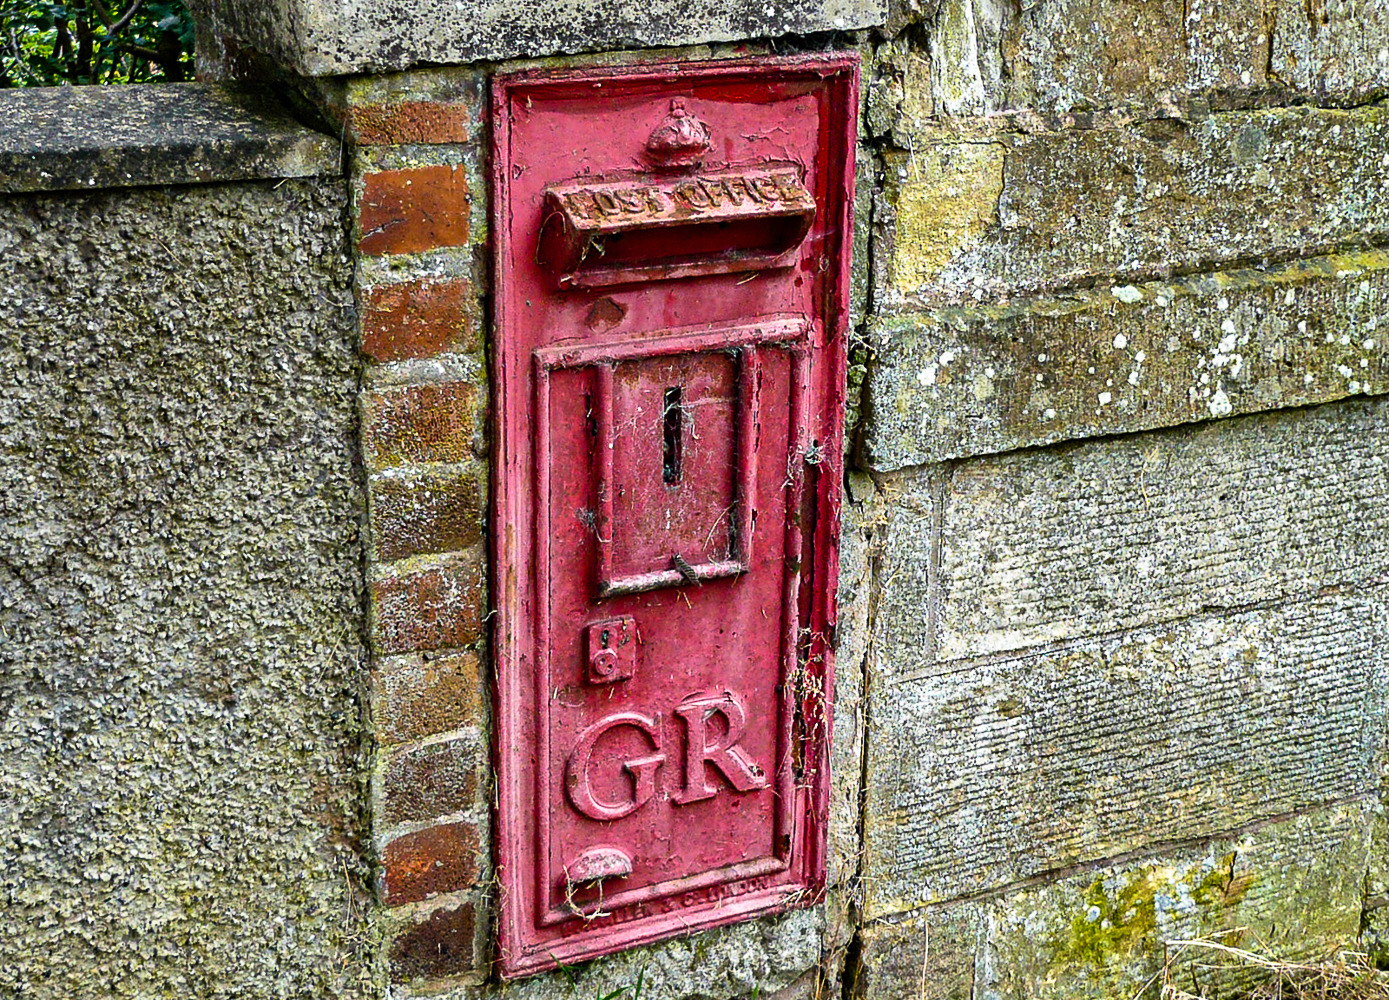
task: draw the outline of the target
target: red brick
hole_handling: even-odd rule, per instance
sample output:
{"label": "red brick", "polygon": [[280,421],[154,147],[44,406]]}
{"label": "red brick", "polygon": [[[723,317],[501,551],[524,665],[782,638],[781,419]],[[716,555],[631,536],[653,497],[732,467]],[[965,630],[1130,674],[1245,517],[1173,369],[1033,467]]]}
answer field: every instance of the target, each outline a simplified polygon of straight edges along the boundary
{"label": "red brick", "polygon": [[483,686],[478,655],[469,651],[456,654],[423,654],[414,656],[381,658],[373,676],[373,698],[375,731],[378,741],[388,745],[422,738],[482,723]]}
{"label": "red brick", "polygon": [[475,472],[454,470],[447,472],[422,471],[373,477],[370,483],[372,535],[376,557],[384,562],[416,554],[439,553],[461,550],[479,542],[482,537],[482,491]]}
{"label": "red brick", "polygon": [[474,962],[477,922],[473,904],[467,903],[455,908],[435,910],[426,920],[397,936],[391,950],[390,960],[392,981],[401,982],[416,978],[456,975],[471,971]]}
{"label": "red brick", "polygon": [[480,638],[485,599],[485,570],[480,553],[471,553],[466,557],[451,564],[377,581],[372,587],[374,606],[372,638],[377,652],[386,654],[470,646]]}
{"label": "red brick", "polygon": [[470,383],[449,383],[440,385],[425,385],[369,393],[365,396],[362,441],[364,457],[368,467],[376,469],[411,463],[455,463],[464,461],[473,454],[475,441],[481,441],[481,411],[478,388]]}
{"label": "red brick", "polygon": [[468,823],[451,823],[429,828],[394,839],[385,846],[382,859],[385,872],[385,903],[392,906],[421,901],[434,894],[455,891],[472,885],[477,880],[479,839],[475,825]]}
{"label": "red brick", "polygon": [[346,124],[349,136],[360,145],[464,143],[471,133],[473,109],[467,104],[418,101],[391,104],[379,104],[354,107],[348,110]]}
{"label": "red brick", "polygon": [[363,304],[363,352],[379,362],[426,357],[447,350],[473,346],[478,332],[478,302],[471,282],[464,280],[431,281],[420,280],[375,287],[365,294]]}
{"label": "red brick", "polygon": [[419,252],[440,247],[463,246],[468,242],[470,195],[463,167],[442,165],[379,172],[366,175],[360,214],[361,237],[358,247],[363,254],[394,254]]}
{"label": "red brick", "polygon": [[382,778],[380,811],[383,825],[430,820],[447,814],[459,812],[472,806],[477,794],[479,769],[483,766],[485,751],[477,738],[463,738],[419,747],[393,754],[388,760]]}

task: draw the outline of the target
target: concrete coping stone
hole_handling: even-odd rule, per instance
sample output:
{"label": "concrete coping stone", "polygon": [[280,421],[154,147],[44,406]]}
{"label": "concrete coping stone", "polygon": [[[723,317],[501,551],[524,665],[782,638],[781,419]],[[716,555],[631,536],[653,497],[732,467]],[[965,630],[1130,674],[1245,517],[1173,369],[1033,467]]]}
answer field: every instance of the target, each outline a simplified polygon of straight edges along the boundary
{"label": "concrete coping stone", "polygon": [[0,90],[0,193],[76,190],[333,175],[342,172],[338,141],[296,123],[270,93],[253,87],[195,83],[151,85],[60,87]]}

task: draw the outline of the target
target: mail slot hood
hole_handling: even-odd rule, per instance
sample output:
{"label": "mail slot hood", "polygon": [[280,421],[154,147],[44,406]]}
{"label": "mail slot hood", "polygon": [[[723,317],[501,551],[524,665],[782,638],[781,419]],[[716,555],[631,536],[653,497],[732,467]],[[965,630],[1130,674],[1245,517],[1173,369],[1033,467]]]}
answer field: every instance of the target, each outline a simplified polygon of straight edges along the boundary
{"label": "mail slot hood", "polygon": [[673,179],[642,177],[603,182],[581,179],[548,187],[537,259],[550,270],[558,287],[597,287],[630,282],[760,270],[790,266],[815,217],[816,203],[794,164],[704,171]]}

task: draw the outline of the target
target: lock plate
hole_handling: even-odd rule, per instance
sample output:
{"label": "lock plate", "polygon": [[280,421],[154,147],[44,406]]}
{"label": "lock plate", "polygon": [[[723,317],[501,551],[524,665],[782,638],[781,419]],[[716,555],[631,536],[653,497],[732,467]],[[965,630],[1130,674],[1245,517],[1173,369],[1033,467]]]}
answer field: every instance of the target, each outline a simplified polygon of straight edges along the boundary
{"label": "lock plate", "polygon": [[587,679],[589,684],[614,684],[631,679],[636,671],[637,637],[635,620],[631,616],[590,624],[587,629]]}

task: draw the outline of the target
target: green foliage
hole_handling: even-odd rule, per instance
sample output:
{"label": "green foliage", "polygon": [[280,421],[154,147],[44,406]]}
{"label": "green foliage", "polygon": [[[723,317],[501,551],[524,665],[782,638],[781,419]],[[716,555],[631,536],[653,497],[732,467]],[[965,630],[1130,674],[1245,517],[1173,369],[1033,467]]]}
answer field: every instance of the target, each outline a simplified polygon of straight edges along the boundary
{"label": "green foliage", "polygon": [[182,0],[67,0],[53,3],[40,0],[0,0],[0,87],[163,82],[186,80],[192,68],[193,22]]}

